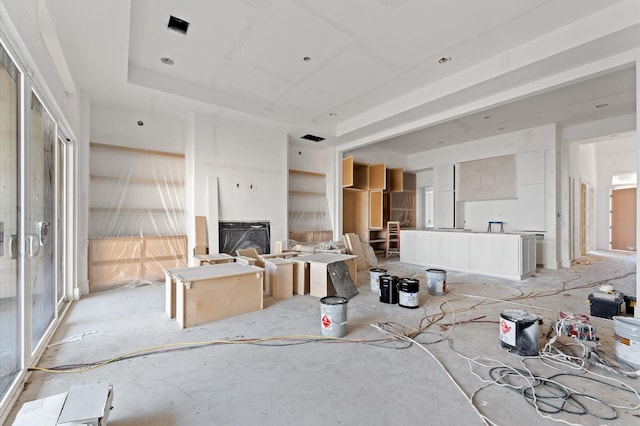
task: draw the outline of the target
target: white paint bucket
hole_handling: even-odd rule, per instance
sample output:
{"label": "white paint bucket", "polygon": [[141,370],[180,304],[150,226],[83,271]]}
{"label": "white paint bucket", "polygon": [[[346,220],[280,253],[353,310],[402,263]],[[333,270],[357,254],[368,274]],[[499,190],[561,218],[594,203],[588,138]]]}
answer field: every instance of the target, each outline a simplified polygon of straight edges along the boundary
{"label": "white paint bucket", "polygon": [[344,337],[347,333],[347,305],[348,301],[346,298],[337,296],[328,296],[321,299],[321,335],[328,337]]}
{"label": "white paint bucket", "polygon": [[386,269],[378,268],[374,268],[370,269],[370,289],[371,291],[380,295],[380,283],[379,276],[384,275],[388,272],[387,271]]}
{"label": "white paint bucket", "polygon": [[640,319],[618,316],[613,316],[614,326],[615,348],[615,356],[617,360],[624,362],[637,369],[640,369]]}
{"label": "white paint bucket", "polygon": [[439,269],[427,269],[426,272],[427,289],[429,294],[434,295],[444,295],[446,291],[446,271]]}

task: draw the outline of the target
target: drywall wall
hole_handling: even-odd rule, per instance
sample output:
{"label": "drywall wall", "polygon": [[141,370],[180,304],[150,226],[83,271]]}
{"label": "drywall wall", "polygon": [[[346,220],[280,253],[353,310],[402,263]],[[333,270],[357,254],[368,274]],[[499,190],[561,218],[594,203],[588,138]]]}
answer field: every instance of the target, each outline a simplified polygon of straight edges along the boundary
{"label": "drywall wall", "polygon": [[44,41],[46,37],[51,37],[50,33],[43,34],[42,31],[47,31],[47,28],[43,28],[44,20],[49,20],[49,14],[42,2],[19,0],[3,0],[0,9],[0,20],[3,32],[6,32],[15,39],[10,42],[18,51],[14,52],[21,63],[27,68],[39,91],[40,95],[44,96],[48,108],[60,126],[64,128],[67,134],[78,135],[80,127],[79,120],[79,99],[76,95],[78,91],[73,82],[69,81],[62,83],[55,65]]}
{"label": "drywall wall", "polygon": [[[283,130],[265,125],[239,122],[196,114],[189,114],[186,121],[186,138],[187,182],[193,192],[187,199],[193,199],[187,214],[187,219],[191,224],[196,216],[216,217],[216,212],[211,211],[217,205],[217,215],[221,221],[269,221],[271,228],[271,251],[275,241],[284,241],[287,236],[287,210],[288,148],[287,135]],[[217,202],[209,199],[210,191],[207,182],[213,182],[212,178],[217,178]],[[194,233],[192,224],[188,226],[190,251],[193,249]],[[207,225],[210,231],[218,226],[209,219]],[[217,252],[218,247],[209,247],[210,252]]]}
{"label": "drywall wall", "polygon": [[[544,268],[557,269],[559,259],[559,244],[556,212],[559,208],[556,196],[557,164],[557,136],[556,125],[552,124],[450,146],[407,156],[407,169],[420,171],[438,166],[486,158],[537,151],[544,151],[545,224],[546,228],[544,243]],[[506,229],[512,231],[517,230],[519,211],[517,200],[496,200],[492,201],[468,202],[463,204],[464,226],[479,231],[486,230],[488,220],[501,220],[507,223]],[[424,213],[417,211],[419,217]],[[456,219],[460,225],[460,218]]]}
{"label": "drywall wall", "polygon": [[596,208],[596,247],[599,249],[609,249],[609,195],[612,188],[611,179],[613,175],[637,171],[636,155],[637,149],[637,141],[635,136],[630,136],[624,138],[598,143],[596,147],[597,165]]}
{"label": "drywall wall", "polygon": [[[153,115],[133,110],[114,109],[109,107],[93,106],[91,114],[91,142],[177,153],[183,153],[185,148],[184,131],[184,121],[179,118]],[[141,121],[142,125],[137,124]]]}

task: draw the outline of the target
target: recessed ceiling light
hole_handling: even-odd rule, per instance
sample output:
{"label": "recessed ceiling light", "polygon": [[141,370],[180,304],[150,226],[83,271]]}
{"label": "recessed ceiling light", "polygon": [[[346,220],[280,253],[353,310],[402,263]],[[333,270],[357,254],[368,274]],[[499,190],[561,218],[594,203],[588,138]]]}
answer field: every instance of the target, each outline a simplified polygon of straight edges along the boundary
{"label": "recessed ceiling light", "polygon": [[312,58],[308,56],[304,56],[306,57],[303,57],[303,61],[305,62],[309,62],[311,59]]}
{"label": "recessed ceiling light", "polygon": [[498,128],[498,131],[501,132],[505,132],[506,128],[505,130],[505,127],[502,127]]}
{"label": "recessed ceiling light", "polygon": [[163,57],[160,59],[163,64],[168,65],[174,65],[175,63],[176,62],[172,59],[168,57]]}
{"label": "recessed ceiling light", "polygon": [[329,117],[336,117],[337,115],[338,114],[334,112],[330,112],[332,113],[329,113]]}
{"label": "recessed ceiling light", "polygon": [[436,144],[440,144],[438,145],[443,144],[444,144],[444,141],[440,141]]}
{"label": "recessed ceiling light", "polygon": [[614,138],[618,136],[617,134],[614,134],[609,137]]}
{"label": "recessed ceiling light", "polygon": [[491,116],[487,115],[488,116],[485,116],[482,118],[486,120],[491,118]]}
{"label": "recessed ceiling light", "polygon": [[438,62],[441,64],[445,64],[451,61],[453,59],[450,57],[443,57],[438,60]]}
{"label": "recessed ceiling light", "polygon": [[137,124],[138,126],[142,126],[144,125],[143,121],[139,120],[138,122],[137,120]]}
{"label": "recessed ceiling light", "polygon": [[594,107],[596,108],[603,108],[609,106],[609,104],[607,103],[602,103],[604,104],[599,104]]}

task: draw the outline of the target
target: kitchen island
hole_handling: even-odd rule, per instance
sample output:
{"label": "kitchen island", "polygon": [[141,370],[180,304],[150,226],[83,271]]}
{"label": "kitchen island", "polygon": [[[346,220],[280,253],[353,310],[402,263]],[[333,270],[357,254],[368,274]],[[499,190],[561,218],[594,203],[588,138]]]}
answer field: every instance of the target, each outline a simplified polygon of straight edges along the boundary
{"label": "kitchen island", "polygon": [[434,268],[447,269],[517,280],[521,280],[534,274],[536,266],[536,239],[534,233],[477,232],[462,230],[401,230],[400,235],[400,261]]}

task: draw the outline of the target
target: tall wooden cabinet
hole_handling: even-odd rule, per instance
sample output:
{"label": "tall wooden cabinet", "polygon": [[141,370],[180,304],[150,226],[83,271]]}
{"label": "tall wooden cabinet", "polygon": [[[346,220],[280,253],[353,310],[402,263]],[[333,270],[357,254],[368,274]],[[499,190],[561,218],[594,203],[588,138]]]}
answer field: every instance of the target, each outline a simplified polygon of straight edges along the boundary
{"label": "tall wooden cabinet", "polygon": [[354,162],[353,157],[344,157],[343,162],[343,171],[342,175],[343,189],[343,233],[356,233],[363,242],[368,242],[378,250],[383,250],[385,223],[390,220],[399,221],[402,228],[415,228],[416,218],[415,190],[416,186],[416,174],[406,172],[401,168],[387,169],[385,164],[370,164]]}

